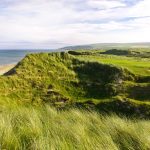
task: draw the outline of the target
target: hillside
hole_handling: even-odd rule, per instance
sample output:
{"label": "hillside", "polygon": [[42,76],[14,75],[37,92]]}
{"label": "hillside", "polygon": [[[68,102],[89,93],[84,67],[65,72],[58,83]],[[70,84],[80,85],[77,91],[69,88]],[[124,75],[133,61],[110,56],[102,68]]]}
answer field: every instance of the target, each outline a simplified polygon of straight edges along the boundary
{"label": "hillside", "polygon": [[90,44],[84,45],[72,46],[68,46],[60,49],[63,50],[80,50],[78,49],[82,50],[80,49],[84,50],[99,49],[105,49],[109,50],[110,49],[115,49],[113,48],[118,49],[122,49],[137,48],[150,48],[150,43],[146,42],[142,42],[144,43],[102,43]]}
{"label": "hillside", "polygon": [[0,77],[0,96],[1,100],[0,103],[4,104],[4,101],[15,101],[18,103],[24,103],[26,104],[31,103],[36,105],[45,103],[53,105],[59,108],[74,106],[88,108],[95,108],[103,112],[113,112],[121,114],[130,115],[143,116],[150,117],[150,72],[147,72],[147,68],[150,69],[149,62],[149,58],[143,58],[138,55],[139,62],[136,57],[120,56],[116,56],[110,55],[103,53],[99,53],[102,51],[68,51],[70,52],[50,53],[46,53],[32,54],[28,55],[14,68],[8,72],[3,76]]}

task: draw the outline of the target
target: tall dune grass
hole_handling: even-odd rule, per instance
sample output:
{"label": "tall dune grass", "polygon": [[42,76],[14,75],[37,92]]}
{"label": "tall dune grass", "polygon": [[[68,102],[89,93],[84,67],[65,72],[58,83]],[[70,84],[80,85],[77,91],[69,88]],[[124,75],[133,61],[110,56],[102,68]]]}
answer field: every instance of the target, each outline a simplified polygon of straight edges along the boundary
{"label": "tall dune grass", "polygon": [[145,150],[150,149],[150,121],[142,120],[129,120],[125,118],[121,118],[115,115],[109,116],[103,116],[95,112],[89,112],[81,110],[75,109],[60,112],[55,109],[49,106],[35,107],[31,106],[29,107],[21,106],[17,106],[10,109],[2,108],[0,114],[0,149],[17,150],[55,150],[72,150],[76,149],[83,150],[119,150],[117,149],[126,150],[126,149],[133,150]]}

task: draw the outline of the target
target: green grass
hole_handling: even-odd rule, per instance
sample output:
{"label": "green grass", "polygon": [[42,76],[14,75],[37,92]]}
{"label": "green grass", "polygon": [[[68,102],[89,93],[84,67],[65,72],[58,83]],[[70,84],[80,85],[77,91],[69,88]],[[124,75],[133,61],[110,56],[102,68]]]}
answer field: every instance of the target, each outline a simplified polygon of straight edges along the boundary
{"label": "green grass", "polygon": [[49,102],[57,101],[57,102],[65,100],[76,101],[83,99],[93,99],[91,98],[97,99],[110,97],[116,93],[115,88],[112,84],[117,84],[118,80],[129,80],[126,78],[132,78],[132,75],[126,70],[110,65],[106,65],[95,62],[81,61],[73,56],[67,53],[53,53],[49,54],[45,53],[43,54],[38,54],[30,55],[23,59],[13,70],[9,72],[7,76],[0,77],[0,90],[1,96],[5,96],[11,99],[18,100],[22,99],[22,100],[30,102],[40,102],[44,101]]}
{"label": "green grass", "polygon": [[99,50],[93,51],[81,51],[73,52],[73,55],[69,52],[53,53],[49,53],[31,54],[25,57],[15,68],[10,71],[4,76],[0,76],[0,100],[4,103],[6,98],[12,101],[16,101],[19,103],[29,103],[41,105],[41,104],[46,103],[54,105],[57,104],[59,108],[61,105],[64,107],[77,102],[85,102],[92,101],[98,104],[106,100],[111,102],[115,96],[121,96],[124,101],[129,101],[132,99],[143,102],[147,103],[150,99],[150,95],[148,91],[150,90],[149,82],[150,78],[144,71],[148,69],[149,66],[148,59],[138,57],[135,58],[131,57],[119,56],[101,55]]}
{"label": "green grass", "polygon": [[28,150],[26,149],[35,150],[47,150],[51,149],[56,150],[72,150],[76,149],[81,150],[96,150],[94,149],[103,150],[135,150],[145,150],[150,149],[150,122],[145,120],[131,120],[124,117],[121,118],[115,115],[107,116],[103,116],[95,112],[89,112],[84,110],[72,109],[64,111],[59,111],[47,105],[39,107],[40,106],[28,106],[28,107],[9,104],[11,105],[6,107],[1,107],[0,120],[0,145],[1,149],[14,150]]}
{"label": "green grass", "polygon": [[127,68],[128,69],[132,72],[138,75],[146,76],[150,76],[150,59],[148,58],[140,58],[130,57],[120,56],[104,55],[93,56],[87,55],[83,55],[85,56],[77,56],[81,59],[84,60],[97,61],[102,63],[111,64],[121,67]]}
{"label": "green grass", "polygon": [[83,150],[146,150],[150,149],[150,121],[143,118],[150,119],[150,75],[149,71],[150,67],[150,59],[141,57],[139,55],[135,57],[104,55],[100,53],[105,51],[93,50],[95,51],[83,51],[71,52],[31,54],[27,56],[13,69],[3,76],[0,76],[0,149],[14,150],[75,150],[73,149]]}

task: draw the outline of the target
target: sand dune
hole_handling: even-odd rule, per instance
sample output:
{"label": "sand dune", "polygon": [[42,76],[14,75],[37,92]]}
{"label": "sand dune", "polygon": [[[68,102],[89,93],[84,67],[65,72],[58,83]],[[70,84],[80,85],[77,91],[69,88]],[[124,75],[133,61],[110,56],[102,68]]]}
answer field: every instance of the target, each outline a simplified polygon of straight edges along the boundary
{"label": "sand dune", "polygon": [[10,64],[8,65],[0,65],[0,75],[2,75],[11,69],[16,65],[14,64]]}

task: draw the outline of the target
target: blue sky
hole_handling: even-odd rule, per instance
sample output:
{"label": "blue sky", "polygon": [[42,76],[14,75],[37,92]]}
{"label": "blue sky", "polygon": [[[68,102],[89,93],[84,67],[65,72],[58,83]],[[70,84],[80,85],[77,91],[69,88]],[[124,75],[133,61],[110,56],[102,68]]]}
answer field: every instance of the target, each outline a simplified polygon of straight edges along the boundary
{"label": "blue sky", "polygon": [[0,0],[0,49],[9,48],[15,49],[16,48],[57,48],[69,45],[76,45],[93,43],[134,42],[150,42],[150,0]]}

